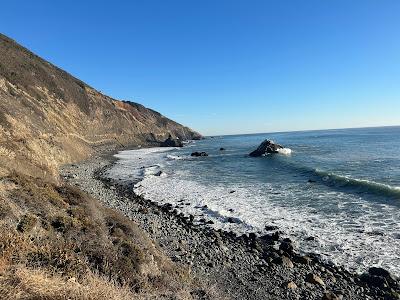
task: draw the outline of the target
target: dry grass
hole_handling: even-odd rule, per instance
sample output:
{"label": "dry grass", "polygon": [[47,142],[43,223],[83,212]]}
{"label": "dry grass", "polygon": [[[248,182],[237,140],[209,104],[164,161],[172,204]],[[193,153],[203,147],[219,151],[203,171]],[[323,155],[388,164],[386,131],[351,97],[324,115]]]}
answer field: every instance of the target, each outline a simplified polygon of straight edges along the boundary
{"label": "dry grass", "polygon": [[94,300],[125,300],[138,298],[125,286],[120,286],[108,280],[90,273],[79,283],[73,278],[68,279],[55,275],[48,275],[45,271],[37,270],[33,270],[21,267],[8,272],[0,278],[0,295],[5,299],[14,299],[19,300],[26,299],[71,300],[75,299]]}
{"label": "dry grass", "polygon": [[74,187],[66,186],[58,186],[14,172],[6,178],[1,179],[2,185],[10,187],[0,195],[0,299],[133,299],[191,299],[196,298],[207,299],[214,298],[193,282],[188,271],[182,267],[178,267],[162,254],[148,237],[131,221],[115,211],[103,207],[94,199]]}

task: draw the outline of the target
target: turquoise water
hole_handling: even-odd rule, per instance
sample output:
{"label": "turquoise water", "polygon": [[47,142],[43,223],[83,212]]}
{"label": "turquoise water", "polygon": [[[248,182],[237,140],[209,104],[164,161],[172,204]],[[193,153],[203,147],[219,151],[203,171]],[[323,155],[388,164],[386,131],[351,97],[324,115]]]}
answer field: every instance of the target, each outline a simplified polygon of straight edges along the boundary
{"label": "turquoise water", "polygon": [[[212,220],[215,227],[242,232],[253,232],[266,233],[265,225],[276,225],[297,243],[301,251],[318,253],[325,259],[343,265],[352,270],[361,271],[372,265],[382,266],[400,276],[400,127],[383,127],[379,128],[350,129],[227,136],[210,138],[190,144],[182,149],[169,149],[161,148],[126,151],[119,154],[120,160],[110,172],[110,176],[138,181],[135,192],[155,201],[172,203],[185,213]],[[271,139],[291,150],[290,154],[275,154],[257,158],[247,156],[265,139]],[[195,158],[189,157],[192,151],[206,151],[210,156]],[[153,176],[161,170],[163,176]],[[233,218],[235,223],[228,222],[228,218]],[[220,151],[220,146],[227,150]],[[311,236],[316,239],[310,241]]]}

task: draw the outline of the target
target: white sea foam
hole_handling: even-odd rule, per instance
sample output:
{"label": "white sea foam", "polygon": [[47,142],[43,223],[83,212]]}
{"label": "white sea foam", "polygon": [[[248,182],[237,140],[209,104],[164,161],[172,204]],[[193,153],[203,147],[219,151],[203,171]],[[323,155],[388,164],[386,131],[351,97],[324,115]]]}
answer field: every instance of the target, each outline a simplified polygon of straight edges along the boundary
{"label": "white sea foam", "polygon": [[292,151],[290,148],[281,148],[277,150],[280,154],[289,155],[291,155]]}
{"label": "white sea foam", "polygon": [[168,155],[170,154],[166,155],[167,158],[171,160],[181,160],[188,159],[188,157],[175,155]]}
{"label": "white sea foam", "polygon": [[[371,221],[380,217],[372,208],[361,200],[357,200],[365,212],[356,220],[348,220],[345,212],[339,215],[329,216],[317,214],[313,209],[307,207],[294,209],[288,205],[278,205],[275,198],[287,199],[296,198],[297,194],[290,192],[291,187],[287,185],[287,192],[282,191],[279,195],[272,193],[268,195],[255,194],[256,187],[242,188],[232,187],[236,190],[231,195],[230,188],[218,186],[211,188],[192,181],[170,177],[162,178],[151,177],[145,179],[135,188],[135,192],[149,199],[163,203],[170,203],[180,206],[180,210],[185,213],[212,219],[215,227],[236,231],[241,233],[251,231],[263,231],[265,224],[276,225],[301,244],[301,249],[320,254],[327,259],[343,264],[347,267],[360,271],[372,265],[382,265],[394,272],[399,272],[395,263],[400,254],[400,241],[391,235],[380,234],[385,228],[385,223],[390,227],[394,225],[389,218],[383,219],[378,225]],[[234,224],[226,222],[226,217],[236,217],[240,222]],[[316,236],[316,241],[307,243],[304,239],[309,236]],[[343,195],[336,193],[337,203],[341,202]],[[200,208],[207,204],[208,210],[200,210]],[[181,205],[184,203],[190,203],[190,205]]]}
{"label": "white sea foam", "polygon": [[[265,225],[276,225],[298,243],[301,250],[320,254],[323,258],[360,272],[373,265],[381,266],[400,276],[400,239],[398,233],[400,229],[400,217],[393,206],[365,201],[361,197],[349,195],[339,191],[323,191],[314,185],[309,185],[306,190],[298,188],[296,184],[282,183],[278,188],[270,183],[250,183],[243,185],[208,182],[202,183],[194,179],[190,172],[183,168],[174,168],[175,164],[190,164],[194,163],[175,159],[170,156],[181,157],[176,154],[164,154],[170,149],[155,148],[123,152],[118,155],[121,159],[109,172],[110,176],[120,178],[142,178],[134,187],[136,193],[148,199],[162,203],[171,203],[184,213],[194,215],[196,219],[204,218],[212,220],[215,227],[242,233],[252,231],[264,232]],[[298,201],[303,197],[305,192],[314,199],[313,204],[301,205]],[[167,171],[168,176],[153,176],[157,170]],[[359,213],[349,218],[348,213],[350,207]],[[145,174],[134,175],[144,166]],[[314,241],[305,241],[308,236],[316,237]],[[228,217],[234,218],[235,223],[226,222]],[[316,208],[324,207],[324,214]]]}

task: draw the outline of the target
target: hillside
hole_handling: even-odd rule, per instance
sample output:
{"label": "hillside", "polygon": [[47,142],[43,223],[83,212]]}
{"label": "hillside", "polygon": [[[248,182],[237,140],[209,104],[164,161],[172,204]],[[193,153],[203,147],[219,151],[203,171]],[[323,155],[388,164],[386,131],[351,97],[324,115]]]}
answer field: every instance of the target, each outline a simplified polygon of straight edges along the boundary
{"label": "hillside", "polygon": [[171,120],[154,111],[136,103],[119,101],[106,96],[83,82],[39,57],[9,38],[0,34],[0,157],[1,173],[6,173],[9,168],[31,175],[52,178],[58,174],[57,169],[62,164],[83,159],[89,156],[97,150],[105,148],[112,149],[162,141],[170,134],[181,139],[198,139],[201,135]]}
{"label": "hillside", "polygon": [[4,35],[0,35],[0,299],[85,299],[90,300],[107,299],[215,299],[204,296],[210,292],[193,279],[188,268],[174,264],[135,222],[123,216],[120,212],[105,207],[97,200],[79,189],[64,182],[59,176],[59,167],[64,164],[84,159],[96,153],[137,145],[156,144],[171,135],[183,139],[197,139],[201,135],[139,104],[115,100],[104,95],[32,53]]}

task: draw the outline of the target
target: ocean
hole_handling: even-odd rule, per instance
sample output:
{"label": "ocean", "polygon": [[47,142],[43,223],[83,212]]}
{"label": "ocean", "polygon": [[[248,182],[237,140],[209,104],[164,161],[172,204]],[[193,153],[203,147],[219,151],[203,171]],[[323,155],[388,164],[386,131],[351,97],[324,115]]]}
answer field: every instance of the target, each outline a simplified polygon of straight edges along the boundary
{"label": "ocean", "polygon": [[[351,271],[362,272],[371,266],[381,266],[399,277],[400,273],[400,127],[369,128],[273,133],[244,135],[219,136],[191,143],[182,148],[152,148],[124,151],[117,154],[119,160],[108,172],[109,176],[118,180],[135,182],[135,192],[150,200],[162,203],[170,203],[183,213],[195,215],[195,220],[204,219],[213,221],[212,226],[241,233],[255,232],[259,234],[270,233],[276,227],[295,242],[301,253],[318,253],[323,259],[343,266]],[[247,156],[266,138],[284,146],[287,151],[256,158]],[[210,155],[206,157],[190,157],[193,151],[205,151]]]}

